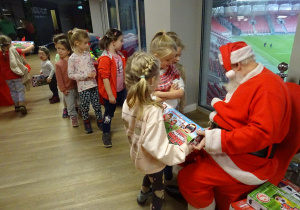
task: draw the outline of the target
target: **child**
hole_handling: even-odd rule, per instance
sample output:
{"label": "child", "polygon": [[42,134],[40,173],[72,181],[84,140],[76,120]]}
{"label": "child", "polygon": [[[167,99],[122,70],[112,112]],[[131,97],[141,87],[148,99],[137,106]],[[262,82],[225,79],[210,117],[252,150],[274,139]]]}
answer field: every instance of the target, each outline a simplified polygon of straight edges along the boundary
{"label": "child", "polygon": [[[178,63],[182,54],[182,50],[186,49],[185,48],[185,46],[182,42],[178,35],[174,32],[170,31],[170,32],[165,33],[169,36],[175,41],[177,48],[177,52],[174,59],[173,64],[179,70],[180,74],[181,77],[184,82],[185,85],[186,83],[186,76],[185,69],[182,64]],[[184,93],[183,97],[178,100],[178,110],[182,113],[184,113],[185,103],[186,105],[186,98]]]}
{"label": "child", "polygon": [[[62,33],[58,34],[57,34],[53,36],[53,42],[55,46],[56,49],[57,42],[61,39],[66,39],[67,41],[67,37],[66,34]],[[64,97],[65,97],[63,94],[63,103],[64,105],[62,117],[65,118],[69,117],[68,116],[67,105]],[[58,53],[57,53],[55,57],[55,63],[60,60],[60,57]]]}
{"label": "child", "polygon": [[99,101],[99,95],[97,87],[97,83],[95,78],[96,74],[96,70],[93,63],[90,53],[86,50],[90,48],[88,44],[89,38],[87,31],[80,29],[75,29],[68,32],[69,41],[72,48],[74,52],[69,58],[68,63],[68,74],[69,78],[77,81],[77,86],[79,94],[81,105],[81,109],[82,117],[84,121],[85,131],[88,134],[93,132],[89,116],[89,108],[91,102],[97,119],[97,125],[100,130],[102,130],[102,116],[101,105]]}
{"label": "child", "polygon": [[40,71],[45,77],[47,82],[49,85],[49,89],[52,91],[53,95],[49,100],[50,104],[60,102],[60,99],[58,93],[56,76],[55,75],[55,70],[50,60],[50,53],[48,49],[46,47],[42,46],[40,47],[39,48],[38,55],[41,60],[41,67],[42,67]]}
{"label": "child", "polygon": [[[160,59],[161,63],[160,78],[160,82],[156,90],[153,95],[156,96],[158,101],[164,101],[174,108],[178,108],[178,99],[184,96],[184,83],[180,75],[180,73],[173,64],[176,55],[178,50],[176,44],[171,37],[164,32],[158,32],[151,41],[150,48],[151,53]],[[166,180],[170,180],[173,178],[172,167],[167,166],[165,170],[165,176]]]}
{"label": "child", "polygon": [[163,170],[167,164],[172,165],[181,163],[189,153],[191,147],[185,142],[182,146],[170,144],[166,132],[163,117],[163,106],[159,102],[152,100],[151,95],[157,86],[159,81],[160,63],[158,59],[152,55],[142,52],[135,52],[129,59],[126,68],[126,78],[125,82],[128,90],[128,95],[122,110],[122,116],[126,132],[130,146],[130,153],[132,161],[135,163],[135,167],[145,174],[140,192],[137,198],[137,202],[141,204],[145,203],[148,197],[152,196],[152,203],[150,209],[161,209],[164,196],[164,181]]}
{"label": "child", "polygon": [[23,115],[27,114],[27,110],[25,106],[25,85],[27,86],[30,81],[27,67],[25,65],[25,59],[20,54],[30,52],[35,47],[32,45],[24,49],[17,49],[11,46],[11,40],[8,36],[0,35],[0,66],[1,74],[6,82],[9,88],[12,99],[14,103],[15,110],[16,112],[20,111]]}
{"label": "child", "polygon": [[184,96],[184,83],[181,77],[179,72],[174,65],[172,65],[177,52],[177,48],[176,44],[171,37],[164,32],[158,32],[154,37],[151,42],[150,47],[150,52],[155,56],[161,61],[160,80],[158,87],[154,93],[154,96],[156,96],[158,101],[164,101],[174,108],[177,108],[178,104],[178,99]]}
{"label": "child", "polygon": [[76,81],[69,78],[68,75],[68,64],[69,56],[71,55],[72,51],[68,41],[65,39],[59,39],[56,45],[57,52],[60,56],[60,60],[56,62],[55,66],[56,68],[56,76],[58,84],[60,90],[64,95],[64,99],[67,105],[68,112],[70,116],[71,123],[73,127],[78,127],[78,121],[77,114],[75,106],[76,101],[79,97],[77,89]]}
{"label": "child", "polygon": [[98,60],[98,86],[100,95],[103,97],[104,101],[105,110],[103,128],[103,134],[102,138],[104,146],[107,148],[112,147],[111,136],[110,132],[111,128],[111,121],[114,115],[116,108],[117,104],[122,106],[126,98],[127,93],[125,88],[124,79],[125,74],[124,70],[126,63],[125,57],[120,51],[123,45],[123,37],[122,32],[116,29],[109,29],[100,41],[100,49],[104,50],[102,54]]}

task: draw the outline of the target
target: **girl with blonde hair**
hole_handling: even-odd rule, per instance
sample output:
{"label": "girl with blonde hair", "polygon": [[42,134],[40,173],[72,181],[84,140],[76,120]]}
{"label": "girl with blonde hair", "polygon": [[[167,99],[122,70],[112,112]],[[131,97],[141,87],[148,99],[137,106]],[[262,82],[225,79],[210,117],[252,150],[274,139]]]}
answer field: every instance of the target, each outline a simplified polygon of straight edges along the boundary
{"label": "girl with blonde hair", "polygon": [[68,64],[68,74],[69,78],[77,81],[77,86],[79,94],[81,105],[80,104],[81,109],[82,117],[84,121],[85,131],[88,134],[93,132],[89,116],[89,108],[91,103],[96,115],[98,128],[102,131],[102,116],[101,105],[99,99],[99,95],[97,87],[96,76],[96,70],[94,66],[93,61],[90,54],[87,50],[89,49],[89,37],[87,31],[80,29],[74,29],[68,32],[68,36],[70,44],[73,49],[73,54],[69,57]]}
{"label": "girl with blonde hair", "polygon": [[125,125],[125,129],[130,147],[130,156],[135,165],[138,170],[145,174],[140,193],[138,194],[137,201],[140,205],[145,203],[148,197],[152,196],[152,202],[149,209],[161,209],[164,196],[164,181],[163,170],[167,164],[172,165],[178,164],[184,161],[186,156],[190,153],[190,149],[186,141],[182,146],[169,144],[169,142],[165,128],[163,116],[163,108],[162,104],[152,99],[151,95],[157,87],[159,81],[160,61],[153,55],[142,52],[136,52],[128,59],[126,68],[125,83],[128,90],[128,94],[122,110],[122,118]]}

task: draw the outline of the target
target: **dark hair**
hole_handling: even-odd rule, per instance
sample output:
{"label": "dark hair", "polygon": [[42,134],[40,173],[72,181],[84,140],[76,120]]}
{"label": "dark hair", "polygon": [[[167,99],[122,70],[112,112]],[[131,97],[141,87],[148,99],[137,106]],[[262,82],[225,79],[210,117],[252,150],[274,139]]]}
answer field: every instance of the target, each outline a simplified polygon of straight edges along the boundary
{"label": "dark hair", "polygon": [[117,29],[109,29],[103,37],[101,38],[99,43],[100,49],[105,50],[106,50],[111,42],[116,41],[117,41],[120,36],[123,35],[122,32]]}
{"label": "dark hair", "polygon": [[59,33],[61,34],[57,34],[53,36],[53,41],[55,45],[56,42],[57,44],[59,40],[62,39],[66,39],[67,41],[67,35],[63,33]]}
{"label": "dark hair", "polygon": [[71,52],[68,54],[70,56],[73,52],[68,40],[66,39],[59,39],[57,42],[57,44],[61,44],[62,45],[69,51]]}
{"label": "dark hair", "polygon": [[39,51],[43,51],[48,57],[48,60],[50,60],[50,52],[47,47],[43,46],[40,46],[39,49]]}

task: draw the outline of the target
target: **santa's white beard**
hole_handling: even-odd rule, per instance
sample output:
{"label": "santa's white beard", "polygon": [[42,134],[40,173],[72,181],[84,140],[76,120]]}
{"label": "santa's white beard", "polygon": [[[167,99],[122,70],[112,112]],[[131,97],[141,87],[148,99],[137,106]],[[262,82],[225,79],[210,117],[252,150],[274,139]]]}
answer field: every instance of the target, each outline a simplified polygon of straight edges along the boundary
{"label": "santa's white beard", "polygon": [[238,87],[241,83],[241,81],[246,77],[242,75],[241,75],[238,73],[236,73],[234,77],[230,78],[228,83],[226,87],[227,92],[234,92]]}

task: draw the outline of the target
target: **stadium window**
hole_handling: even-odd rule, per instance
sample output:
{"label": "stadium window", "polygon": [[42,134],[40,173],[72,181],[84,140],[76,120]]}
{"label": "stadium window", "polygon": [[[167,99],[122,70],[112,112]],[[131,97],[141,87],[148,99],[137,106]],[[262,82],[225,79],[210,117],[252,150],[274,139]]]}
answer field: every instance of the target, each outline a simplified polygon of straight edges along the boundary
{"label": "stadium window", "polygon": [[241,0],[233,1],[229,4],[225,1],[214,0],[212,1],[206,1],[203,5],[204,11],[202,28],[203,32],[203,37],[201,59],[201,69],[199,106],[212,110],[210,105],[212,98],[217,97],[223,99],[226,94],[226,86],[228,81],[224,74],[223,68],[218,62],[219,47],[229,42],[244,41],[252,46],[256,56],[256,60],[275,73],[280,73],[277,67],[279,63],[284,62],[289,63],[293,46],[300,7],[300,0],[288,1],[281,3],[274,3],[274,1],[245,1]]}

